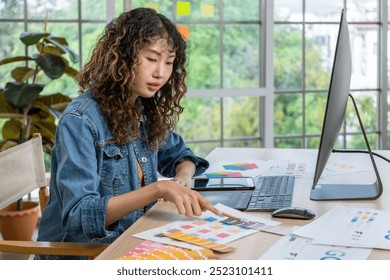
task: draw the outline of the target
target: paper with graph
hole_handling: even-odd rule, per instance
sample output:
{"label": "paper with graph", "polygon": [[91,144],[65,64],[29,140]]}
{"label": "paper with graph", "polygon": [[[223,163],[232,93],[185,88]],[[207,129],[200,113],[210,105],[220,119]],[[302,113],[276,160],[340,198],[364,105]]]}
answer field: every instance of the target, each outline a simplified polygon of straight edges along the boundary
{"label": "paper with graph", "polygon": [[337,206],[309,224],[302,227],[294,231],[292,234],[312,239],[312,244],[319,244],[358,247],[386,249],[390,250],[390,211],[385,211],[363,208],[356,208],[341,206]]}
{"label": "paper with graph", "polygon": [[[133,235],[134,237],[170,245],[177,246],[193,250],[198,250],[201,248],[200,243],[196,238],[206,240],[220,244],[226,244],[238,239],[252,234],[264,229],[271,229],[279,225],[280,223],[272,220],[264,219],[248,214],[244,213],[221,204],[217,204],[215,207],[224,212],[246,220],[245,222],[231,219],[224,216],[216,215],[211,212],[207,211],[200,217],[196,217],[188,218],[185,220],[174,222]],[[187,242],[179,241],[168,237],[167,234],[170,234],[178,232],[191,235],[195,237]]]}
{"label": "paper with graph", "polygon": [[223,161],[217,162],[211,165],[203,175],[208,178],[223,177],[250,177],[254,178],[265,172],[268,168],[267,161],[256,160],[252,159],[249,159],[245,161]]}
{"label": "paper with graph", "polygon": [[362,260],[367,259],[372,251],[372,249],[364,248],[357,248],[326,245],[313,245],[310,239],[289,235],[291,236],[284,236],[267,251],[258,259],[265,260]]}

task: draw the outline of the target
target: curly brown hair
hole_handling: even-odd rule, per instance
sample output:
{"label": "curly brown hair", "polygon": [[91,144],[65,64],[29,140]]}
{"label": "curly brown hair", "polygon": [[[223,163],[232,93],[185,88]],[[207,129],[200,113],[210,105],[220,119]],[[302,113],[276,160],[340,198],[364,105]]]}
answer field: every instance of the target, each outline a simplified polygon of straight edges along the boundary
{"label": "curly brown hair", "polygon": [[[145,123],[148,130],[147,140],[151,149],[157,148],[163,143],[163,139],[166,133],[173,130],[183,109],[180,103],[187,89],[185,80],[187,75],[185,67],[186,61],[186,42],[178,31],[174,23],[154,10],[146,8],[138,8],[122,14],[106,26],[104,34],[99,39],[90,59],[79,73],[77,79],[80,86],[80,92],[90,89],[93,97],[99,102],[101,110],[107,119],[113,134],[115,142],[120,143],[133,140],[140,136],[139,121],[141,114],[147,117]],[[163,87],[151,98],[138,97],[137,103],[131,102],[134,98],[134,92],[132,86],[138,61],[139,51],[158,38],[166,39],[170,47],[174,50],[176,55],[171,76]]]}

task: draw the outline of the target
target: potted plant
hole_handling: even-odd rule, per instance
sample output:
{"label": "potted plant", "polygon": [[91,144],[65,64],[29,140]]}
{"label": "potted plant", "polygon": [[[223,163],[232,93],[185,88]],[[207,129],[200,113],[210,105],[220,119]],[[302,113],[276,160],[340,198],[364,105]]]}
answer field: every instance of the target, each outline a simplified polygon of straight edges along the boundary
{"label": "potted plant", "polygon": [[[34,133],[40,133],[42,137],[43,147],[45,152],[50,154],[54,143],[57,118],[71,100],[71,98],[60,93],[46,94],[41,94],[46,85],[42,80],[50,82],[60,78],[65,74],[74,79],[78,71],[70,66],[69,62],[64,55],[67,55],[73,63],[78,62],[79,58],[68,46],[66,39],[62,37],[57,37],[46,31],[41,33],[27,32],[20,33],[19,40],[27,47],[36,47],[37,52],[31,56],[17,56],[4,59],[0,61],[0,66],[7,64],[21,62],[25,62],[25,66],[17,66],[11,72],[11,76],[13,80],[6,83],[3,88],[0,87],[0,118],[7,119],[4,124],[2,130],[2,139],[0,142],[0,151],[7,149],[31,138]],[[21,211],[23,207],[22,199],[17,202],[0,211],[0,230],[7,228],[1,220],[2,215],[10,216],[10,212],[17,211],[16,216],[21,216]],[[18,237],[10,238],[7,233],[7,239],[18,239]],[[35,212],[38,216],[38,205]],[[31,236],[26,238],[31,240],[32,232]]]}

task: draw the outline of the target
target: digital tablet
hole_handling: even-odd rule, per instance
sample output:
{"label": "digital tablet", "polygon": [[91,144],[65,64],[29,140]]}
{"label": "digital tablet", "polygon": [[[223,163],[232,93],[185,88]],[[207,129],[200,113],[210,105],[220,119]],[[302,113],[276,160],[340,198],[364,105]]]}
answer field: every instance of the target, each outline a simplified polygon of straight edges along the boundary
{"label": "digital tablet", "polygon": [[193,184],[192,189],[199,191],[215,191],[238,190],[252,190],[255,188],[255,184],[253,178],[249,177],[220,177],[216,178],[194,177],[193,180]]}

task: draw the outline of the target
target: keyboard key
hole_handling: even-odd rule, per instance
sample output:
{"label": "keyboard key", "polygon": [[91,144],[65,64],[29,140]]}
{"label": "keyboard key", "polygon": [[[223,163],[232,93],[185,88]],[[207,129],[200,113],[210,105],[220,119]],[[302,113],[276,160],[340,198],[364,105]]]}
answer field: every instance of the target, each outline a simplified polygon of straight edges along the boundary
{"label": "keyboard key", "polygon": [[294,176],[286,175],[280,175],[276,176],[268,176],[260,177],[258,182],[256,184],[256,188],[253,193],[247,211],[273,211],[280,208],[287,207],[291,206],[292,196],[294,184]]}

